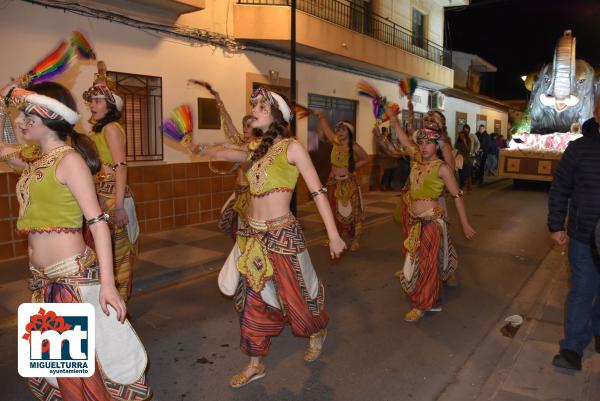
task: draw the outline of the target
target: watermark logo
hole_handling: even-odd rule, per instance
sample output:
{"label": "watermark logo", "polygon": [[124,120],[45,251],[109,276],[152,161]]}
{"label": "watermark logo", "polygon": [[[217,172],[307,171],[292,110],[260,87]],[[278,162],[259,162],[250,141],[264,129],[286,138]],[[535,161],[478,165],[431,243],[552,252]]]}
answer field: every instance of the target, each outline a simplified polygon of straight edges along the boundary
{"label": "watermark logo", "polygon": [[95,314],[93,305],[82,303],[26,303],[19,306],[18,313],[18,370],[20,375],[24,377],[89,377],[93,375],[95,370]]}

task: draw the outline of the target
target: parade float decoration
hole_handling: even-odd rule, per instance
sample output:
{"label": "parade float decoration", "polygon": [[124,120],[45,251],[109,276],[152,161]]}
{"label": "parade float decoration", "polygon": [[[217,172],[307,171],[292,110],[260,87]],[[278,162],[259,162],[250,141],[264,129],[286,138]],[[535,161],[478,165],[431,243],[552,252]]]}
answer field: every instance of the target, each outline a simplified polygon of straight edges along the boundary
{"label": "parade float decoration", "polygon": [[556,44],[553,62],[543,66],[539,72],[528,75],[525,80],[525,87],[532,92],[528,110],[530,125],[529,132],[518,132],[513,135],[508,148],[500,150],[499,165],[499,175],[510,178],[545,181],[552,181],[554,172],[569,142],[582,136],[577,129],[583,122],[592,117],[594,99],[600,92],[599,76],[588,62],[575,59],[576,40],[568,29]]}

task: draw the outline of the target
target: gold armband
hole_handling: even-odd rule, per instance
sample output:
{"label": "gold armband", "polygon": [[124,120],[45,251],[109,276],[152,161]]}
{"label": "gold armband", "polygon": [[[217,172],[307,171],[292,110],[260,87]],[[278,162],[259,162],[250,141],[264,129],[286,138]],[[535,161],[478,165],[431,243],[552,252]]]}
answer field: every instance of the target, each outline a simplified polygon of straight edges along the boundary
{"label": "gold armband", "polygon": [[16,159],[19,157],[20,151],[17,150],[7,154],[0,156],[0,161],[4,162]]}
{"label": "gold armband", "polygon": [[122,167],[127,167],[127,163],[125,162],[119,162],[108,166],[114,171],[116,171],[119,167],[124,166]]}

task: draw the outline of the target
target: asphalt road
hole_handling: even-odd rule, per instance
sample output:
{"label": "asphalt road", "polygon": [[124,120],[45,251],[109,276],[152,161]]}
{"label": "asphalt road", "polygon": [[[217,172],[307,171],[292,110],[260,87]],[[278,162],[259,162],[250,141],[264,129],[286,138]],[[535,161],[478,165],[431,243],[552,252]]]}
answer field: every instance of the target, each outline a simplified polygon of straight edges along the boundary
{"label": "asphalt road", "polygon": [[[267,377],[238,390],[228,388],[228,378],[246,364],[247,359],[239,350],[239,326],[232,302],[219,293],[214,276],[177,284],[133,299],[129,305],[132,321],[147,349],[149,357],[149,380],[155,392],[155,400],[167,401],[226,400],[292,401],[364,400],[433,401],[453,381],[456,373],[477,348],[551,247],[545,227],[547,193],[544,187],[521,186],[515,189],[508,180],[477,189],[466,197],[467,209],[478,235],[472,242],[464,240],[452,205],[450,205],[451,235],[458,249],[460,287],[445,290],[444,309],[440,314],[427,316],[416,324],[404,323],[403,316],[410,306],[394,274],[401,266],[401,227],[390,220],[365,229],[359,252],[346,254],[340,262],[330,263],[326,248],[317,245],[310,248],[313,263],[326,286],[326,303],[331,315],[328,338],[321,360],[309,365],[301,360],[308,340],[292,336],[289,328],[273,342],[270,354],[265,360]],[[0,399],[15,401],[34,399],[16,368],[16,332],[12,329],[0,333],[0,371],[2,375]],[[498,362],[490,360],[490,367]]]}

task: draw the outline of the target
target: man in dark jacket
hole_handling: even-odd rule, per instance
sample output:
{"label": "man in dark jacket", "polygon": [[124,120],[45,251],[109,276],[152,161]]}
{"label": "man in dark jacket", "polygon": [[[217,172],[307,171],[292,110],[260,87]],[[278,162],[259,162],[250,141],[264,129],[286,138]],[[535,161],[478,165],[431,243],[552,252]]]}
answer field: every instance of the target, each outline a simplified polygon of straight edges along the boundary
{"label": "man in dark jacket", "polygon": [[[553,365],[576,370],[581,370],[581,359],[584,350],[594,335],[596,351],[600,353],[600,261],[594,245],[594,229],[600,217],[600,96],[595,102],[594,117],[585,122],[582,129],[583,137],[570,143],[564,153],[555,173],[549,196],[548,226],[551,238],[559,245],[564,245],[569,237],[569,258],[571,278],[571,287],[566,301],[565,335],[560,344],[560,353],[553,358]],[[567,210],[569,218],[566,233],[564,226]]]}
{"label": "man in dark jacket", "polygon": [[478,129],[478,131],[476,134],[480,144],[480,164],[479,164],[475,175],[476,179],[480,185],[484,183],[484,178],[490,146],[491,139],[490,135],[486,131],[485,125],[481,124]]}

